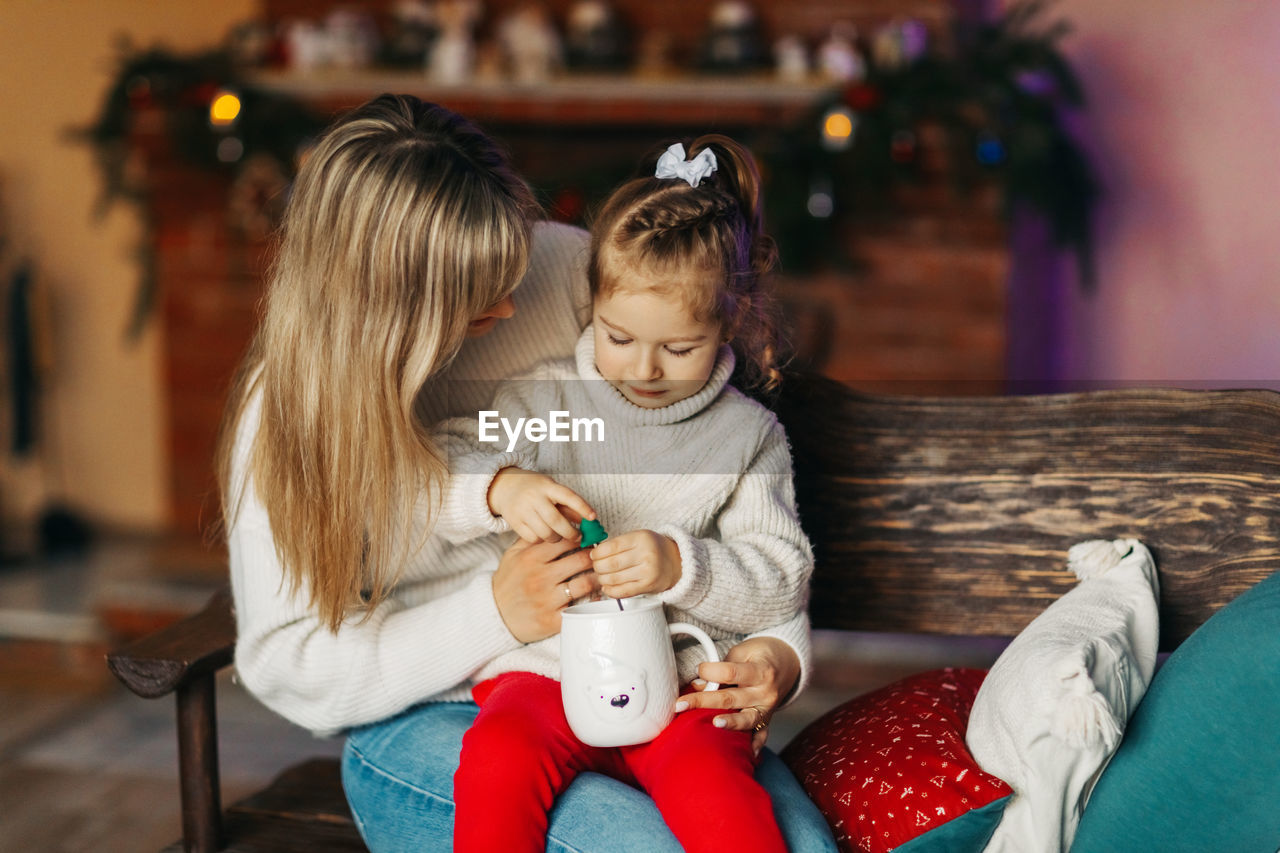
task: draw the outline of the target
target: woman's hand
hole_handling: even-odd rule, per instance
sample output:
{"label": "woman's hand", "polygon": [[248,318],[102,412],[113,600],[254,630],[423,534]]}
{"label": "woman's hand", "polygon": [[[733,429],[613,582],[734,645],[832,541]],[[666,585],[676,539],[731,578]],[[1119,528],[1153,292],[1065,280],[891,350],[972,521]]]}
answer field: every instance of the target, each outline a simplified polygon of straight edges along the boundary
{"label": "woman's hand", "polygon": [[546,475],[516,467],[505,467],[495,475],[488,490],[488,505],[494,515],[503,517],[514,532],[527,542],[543,542],[576,541],[580,535],[571,518],[596,518],[595,512],[577,493]]}
{"label": "woman's hand", "polygon": [[530,643],[560,632],[561,610],[576,600],[593,594],[599,588],[587,551],[573,550],[566,553],[564,543],[546,543],[532,544],[521,540],[512,545],[502,556],[492,582],[494,599],[502,619],[514,637],[522,643]]}
{"label": "woman's hand", "polygon": [[682,577],[682,562],[677,544],[668,537],[650,530],[635,530],[608,539],[593,548],[590,552],[603,594],[613,598],[623,598],[646,593],[660,593],[672,588]]}
{"label": "woman's hand", "polygon": [[696,707],[735,710],[714,718],[714,724],[732,730],[753,730],[752,746],[757,755],[768,737],[768,724],[777,705],[789,695],[800,675],[800,662],[793,648],[782,640],[772,637],[752,637],[729,649],[723,661],[701,663],[698,671],[701,679],[722,684],[718,690],[689,693],[682,696],[676,707],[678,711]]}

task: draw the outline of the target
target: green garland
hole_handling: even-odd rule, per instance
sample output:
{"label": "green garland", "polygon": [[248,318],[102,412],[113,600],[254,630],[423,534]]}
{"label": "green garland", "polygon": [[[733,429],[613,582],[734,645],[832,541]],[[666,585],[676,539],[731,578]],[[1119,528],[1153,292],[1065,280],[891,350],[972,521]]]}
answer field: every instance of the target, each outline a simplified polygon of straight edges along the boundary
{"label": "green garland", "polygon": [[[891,70],[870,68],[866,79],[841,91],[814,115],[813,128],[834,108],[850,112],[855,120],[853,143],[843,151],[828,151],[812,131],[793,137],[776,165],[787,177],[773,185],[810,192],[816,175],[829,178],[835,215],[862,219],[892,208],[892,188],[922,179],[913,133],[927,124],[943,129],[950,177],[960,192],[994,181],[1001,188],[1005,217],[1024,209],[1044,218],[1058,246],[1075,253],[1083,286],[1091,289],[1094,279],[1091,226],[1099,186],[1087,157],[1071,134],[1068,121],[1084,102],[1081,85],[1057,45],[1071,28],[1063,21],[1037,28],[1047,0],[1031,0],[1013,6],[1002,18],[977,30],[948,56],[928,55],[909,65]],[[774,222],[788,250],[786,257],[820,263],[833,261],[834,227],[794,216],[805,202],[794,197],[776,199]]]}
{"label": "green garland", "polygon": [[[135,53],[127,42],[120,45],[120,66],[96,119],[90,126],[73,131],[73,138],[93,145],[102,182],[101,193],[94,209],[102,217],[118,200],[133,203],[146,215],[146,184],[129,166],[131,125],[137,110],[156,108],[166,121],[166,134],[175,156],[196,167],[236,175],[242,166],[265,154],[277,162],[283,174],[292,175],[299,148],[324,127],[325,119],[295,100],[255,88],[247,83],[225,49],[184,56],[159,48]],[[153,253],[149,244],[139,247],[140,280],[126,336],[136,340],[154,309],[156,293]],[[220,91],[232,92],[239,98],[240,112],[232,122],[219,128],[210,121],[210,104]],[[220,156],[218,147],[232,136],[236,141],[235,157]]]}

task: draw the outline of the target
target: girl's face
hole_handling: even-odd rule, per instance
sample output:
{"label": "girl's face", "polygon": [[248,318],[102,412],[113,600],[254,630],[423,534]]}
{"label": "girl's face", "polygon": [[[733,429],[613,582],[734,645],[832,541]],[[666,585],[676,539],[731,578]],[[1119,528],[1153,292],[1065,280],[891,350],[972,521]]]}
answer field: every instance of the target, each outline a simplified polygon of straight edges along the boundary
{"label": "girl's face", "polygon": [[610,295],[595,298],[593,313],[596,367],[604,378],[633,403],[644,408],[662,408],[693,395],[703,387],[713,371],[722,340],[720,324],[701,321],[692,316],[680,299],[648,289],[636,290],[615,289]]}

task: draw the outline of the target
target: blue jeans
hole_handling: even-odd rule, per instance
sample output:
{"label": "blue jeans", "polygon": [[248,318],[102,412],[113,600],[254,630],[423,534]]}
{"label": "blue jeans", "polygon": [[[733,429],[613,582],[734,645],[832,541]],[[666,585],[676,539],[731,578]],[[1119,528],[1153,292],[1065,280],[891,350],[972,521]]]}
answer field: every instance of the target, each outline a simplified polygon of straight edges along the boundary
{"label": "blue jeans", "polygon": [[[351,731],[346,742],[342,762],[343,785],[357,825],[372,853],[400,853],[451,850],[453,821],[452,778],[457,767],[462,737],[478,713],[476,704],[470,702],[424,704],[389,720]],[[609,851],[613,853],[678,853],[681,849],[647,794],[602,774],[584,773],[558,798],[550,816],[547,851]],[[835,852],[833,836],[820,813],[778,756],[765,749],[755,775],[770,793],[777,822],[792,853]]]}

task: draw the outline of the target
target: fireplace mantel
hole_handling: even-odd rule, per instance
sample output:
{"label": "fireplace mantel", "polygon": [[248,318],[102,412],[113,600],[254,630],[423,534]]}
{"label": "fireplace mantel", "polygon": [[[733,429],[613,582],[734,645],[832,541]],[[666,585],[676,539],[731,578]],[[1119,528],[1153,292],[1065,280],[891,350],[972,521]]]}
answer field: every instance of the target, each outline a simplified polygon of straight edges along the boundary
{"label": "fireplace mantel", "polygon": [[[902,199],[902,210],[871,226],[863,222],[840,239],[845,262],[800,275],[789,273],[785,256],[778,288],[801,354],[828,375],[872,390],[999,394],[1004,384],[1006,246],[995,193],[960,200],[940,177],[923,184]],[[162,326],[172,522],[177,534],[201,534],[219,517],[211,460],[227,388],[252,334],[270,255],[270,242],[239,230],[229,214],[232,173],[209,171],[180,162],[166,142],[163,115],[145,109],[134,116],[133,146],[146,174],[149,243],[159,295],[157,317]],[[415,93],[479,113],[482,123],[509,146],[518,169],[550,186],[575,170],[619,168],[622,175],[662,133],[683,133],[700,124],[697,107],[707,96],[680,89],[666,102],[651,84],[637,81],[624,86],[626,97],[607,97],[571,82],[537,99],[523,99],[508,89],[460,88],[446,96],[424,86]],[[741,124],[745,138],[777,143],[783,118],[809,115],[819,88],[751,89],[743,84],[718,102],[723,116]],[[305,80],[277,77],[272,84],[322,109],[340,110],[397,81],[394,75]]]}

